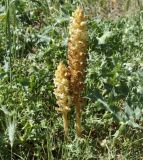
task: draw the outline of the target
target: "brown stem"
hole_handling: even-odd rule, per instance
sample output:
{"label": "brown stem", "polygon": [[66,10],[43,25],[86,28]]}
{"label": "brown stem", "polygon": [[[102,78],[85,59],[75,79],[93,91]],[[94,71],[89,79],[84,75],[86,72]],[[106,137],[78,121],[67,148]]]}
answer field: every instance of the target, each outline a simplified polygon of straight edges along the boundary
{"label": "brown stem", "polygon": [[81,104],[78,98],[76,105],[76,132],[78,137],[82,136],[81,135]]}
{"label": "brown stem", "polygon": [[67,116],[68,112],[67,111],[63,112],[63,116],[62,114],[63,118],[63,120],[64,128],[65,136],[67,139],[68,135],[68,120]]}

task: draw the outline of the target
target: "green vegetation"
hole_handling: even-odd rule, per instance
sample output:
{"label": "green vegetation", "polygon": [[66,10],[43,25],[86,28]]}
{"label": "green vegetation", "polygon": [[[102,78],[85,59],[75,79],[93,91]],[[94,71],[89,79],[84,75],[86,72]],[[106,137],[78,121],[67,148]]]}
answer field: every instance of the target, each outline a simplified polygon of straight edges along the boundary
{"label": "green vegetation", "polygon": [[[85,0],[82,1],[78,0],[19,0],[1,0],[0,3],[0,98],[0,159],[3,160],[93,160],[143,160],[143,53],[143,13],[141,0],[136,1],[138,6],[135,13],[131,15],[130,7],[134,0],[126,0],[124,4],[120,4],[119,10],[115,10],[116,13],[122,13],[116,15],[108,10],[107,5],[104,0],[95,1]],[[53,92],[54,88],[53,80],[55,71],[60,61],[66,62],[67,56],[68,28],[71,15],[78,5],[82,6],[87,16],[88,34],[89,34],[88,45],[88,62],[87,73],[85,82],[86,86],[86,90],[83,94],[84,100],[84,104],[82,107],[82,120],[81,124],[83,129],[81,138],[76,137],[75,120],[75,108],[73,107],[69,113],[69,140],[65,141],[64,136],[62,116],[54,110],[57,106],[56,99]],[[109,11],[109,16],[106,15]]]}

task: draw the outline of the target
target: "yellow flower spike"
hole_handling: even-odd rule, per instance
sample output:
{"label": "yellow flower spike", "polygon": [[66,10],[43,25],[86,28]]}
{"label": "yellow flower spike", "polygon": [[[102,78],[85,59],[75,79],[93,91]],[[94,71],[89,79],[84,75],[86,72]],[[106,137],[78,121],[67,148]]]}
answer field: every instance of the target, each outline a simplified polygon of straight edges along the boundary
{"label": "yellow flower spike", "polygon": [[84,17],[83,11],[79,6],[75,11],[72,16],[71,21],[69,28],[69,32],[68,51],[68,61],[70,77],[70,90],[73,102],[76,107],[76,131],[78,136],[81,136],[81,108],[82,102],[81,94],[84,89],[85,70],[86,68],[87,49],[87,39],[88,37],[87,28],[85,16]]}
{"label": "yellow flower spike", "polygon": [[70,104],[69,87],[68,70],[65,65],[61,62],[58,66],[56,71],[55,72],[54,84],[55,86],[54,93],[57,100],[57,103],[59,107],[60,108],[56,108],[57,111],[62,113],[63,120],[64,126],[65,137],[68,137],[68,120],[67,116],[69,111],[70,111]]}

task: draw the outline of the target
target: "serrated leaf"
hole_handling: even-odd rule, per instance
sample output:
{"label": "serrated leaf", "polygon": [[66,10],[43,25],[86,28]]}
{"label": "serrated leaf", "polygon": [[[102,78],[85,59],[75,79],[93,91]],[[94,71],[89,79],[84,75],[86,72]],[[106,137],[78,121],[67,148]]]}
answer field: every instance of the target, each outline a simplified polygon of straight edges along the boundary
{"label": "serrated leaf", "polygon": [[133,116],[134,112],[131,108],[126,102],[125,105],[125,112],[131,119]]}
{"label": "serrated leaf", "polygon": [[128,125],[133,126],[131,127],[143,129],[143,127],[138,124],[135,122],[131,120],[129,120],[128,123]]}
{"label": "serrated leaf", "polygon": [[134,110],[135,116],[136,119],[140,119],[140,118],[142,114],[142,112],[140,108],[138,107]]}
{"label": "serrated leaf", "polygon": [[112,32],[111,31],[108,31],[104,32],[104,33],[99,39],[97,36],[98,42],[98,44],[105,44],[107,39],[112,36]]}

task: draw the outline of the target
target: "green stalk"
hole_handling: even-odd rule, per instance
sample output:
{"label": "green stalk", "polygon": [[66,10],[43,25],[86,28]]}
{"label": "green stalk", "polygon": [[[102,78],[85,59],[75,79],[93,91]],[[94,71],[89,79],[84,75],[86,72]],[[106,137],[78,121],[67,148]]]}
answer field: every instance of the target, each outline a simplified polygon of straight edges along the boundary
{"label": "green stalk", "polygon": [[[141,46],[141,29],[142,31],[141,24],[141,14],[142,6],[140,0],[138,0],[139,10],[139,37],[138,35],[139,41],[139,46]],[[141,51],[140,49],[140,53],[141,55]]]}
{"label": "green stalk", "polygon": [[10,4],[10,0],[6,0],[6,14],[7,12],[6,21],[6,48],[7,58],[9,65],[9,71],[10,83],[12,79],[12,70],[11,67],[12,69],[11,64],[11,55],[12,51],[11,50],[12,42],[11,38],[10,23],[10,12],[9,8]]}
{"label": "green stalk", "polygon": [[[15,7],[16,7],[14,2],[13,9],[13,27],[15,32],[16,28],[16,23],[17,25],[16,20],[16,11]],[[13,37],[13,46],[14,44],[13,52],[15,59],[16,57],[16,34],[14,32]]]}

